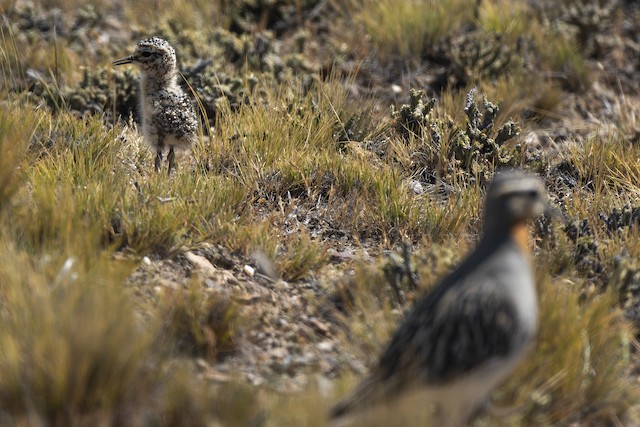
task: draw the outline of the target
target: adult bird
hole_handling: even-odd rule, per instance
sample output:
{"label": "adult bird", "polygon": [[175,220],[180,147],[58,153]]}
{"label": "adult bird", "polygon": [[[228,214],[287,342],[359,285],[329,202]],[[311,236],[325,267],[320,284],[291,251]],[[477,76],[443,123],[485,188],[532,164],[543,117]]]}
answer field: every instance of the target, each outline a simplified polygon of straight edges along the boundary
{"label": "adult bird", "polygon": [[538,309],[536,291],[530,261],[528,222],[544,213],[547,206],[546,188],[538,177],[515,169],[496,174],[488,189],[485,200],[483,234],[475,249],[448,275],[416,303],[393,335],[386,349],[369,374],[352,393],[332,408],[331,419],[344,420],[373,406],[388,402],[406,393],[419,393],[426,401],[437,405],[438,426],[459,426],[464,424],[494,388],[512,372],[534,339],[538,323]]}

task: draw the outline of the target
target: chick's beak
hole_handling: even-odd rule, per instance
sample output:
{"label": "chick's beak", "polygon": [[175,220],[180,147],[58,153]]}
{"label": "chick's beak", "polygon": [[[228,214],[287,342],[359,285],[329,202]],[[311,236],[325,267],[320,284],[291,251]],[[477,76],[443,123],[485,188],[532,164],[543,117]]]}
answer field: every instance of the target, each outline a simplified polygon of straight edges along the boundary
{"label": "chick's beak", "polygon": [[131,55],[117,60],[112,62],[112,65],[116,66],[126,64],[132,63],[136,59],[135,56]]}

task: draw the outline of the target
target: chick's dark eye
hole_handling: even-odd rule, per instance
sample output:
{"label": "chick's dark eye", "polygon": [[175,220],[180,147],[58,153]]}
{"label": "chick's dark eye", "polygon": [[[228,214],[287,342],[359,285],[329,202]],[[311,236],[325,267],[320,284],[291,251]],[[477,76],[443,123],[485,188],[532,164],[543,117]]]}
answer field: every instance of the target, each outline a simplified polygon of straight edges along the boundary
{"label": "chick's dark eye", "polygon": [[142,54],[143,57],[147,57],[151,56],[151,52],[147,51],[143,51]]}

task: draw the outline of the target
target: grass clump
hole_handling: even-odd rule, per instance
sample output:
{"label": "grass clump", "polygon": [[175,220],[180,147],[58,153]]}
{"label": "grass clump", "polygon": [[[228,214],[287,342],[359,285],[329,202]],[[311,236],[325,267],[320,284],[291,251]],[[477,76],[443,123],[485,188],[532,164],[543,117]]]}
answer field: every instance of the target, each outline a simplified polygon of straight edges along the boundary
{"label": "grass clump", "polygon": [[[106,131],[99,117],[78,118],[73,115],[45,116],[34,125],[30,135],[22,135],[26,159],[21,172],[22,183],[18,187],[8,209],[13,219],[12,232],[21,243],[30,247],[64,247],[65,242],[82,235],[94,235],[97,230],[104,247],[129,248],[139,253],[169,253],[182,245],[200,241],[225,229],[227,222],[243,209],[246,191],[238,184],[217,176],[205,176],[198,174],[183,174],[174,181],[155,175],[148,176],[136,172],[150,167],[149,152],[137,141],[118,128]],[[7,153],[12,154],[21,147],[17,142]],[[17,168],[2,169],[8,173]]]}
{"label": "grass clump", "polygon": [[163,291],[160,307],[160,318],[164,319],[163,332],[164,339],[175,354],[181,354],[193,357],[200,357],[210,361],[220,360],[236,351],[241,333],[241,318],[237,307],[230,296],[222,292],[216,292],[209,289],[204,289],[200,283],[192,281],[188,288],[175,290],[168,289]]}
{"label": "grass clump", "polygon": [[137,394],[152,377],[148,362],[154,333],[140,323],[125,293],[116,291],[120,280],[128,274],[127,266],[117,266],[101,256],[94,256],[90,266],[72,256],[62,263],[63,258],[52,257],[48,263],[41,265],[26,253],[15,248],[3,238],[0,273],[0,367],[4,373],[0,381],[0,413],[13,424],[78,425],[117,423],[138,400]]}
{"label": "grass clump", "polygon": [[624,319],[620,310],[611,308],[615,300],[615,292],[609,291],[580,302],[577,294],[562,284],[554,283],[546,276],[540,280],[540,323],[538,341],[533,350],[508,383],[496,395],[498,404],[503,404],[508,400],[522,409],[516,419],[525,424],[552,424],[567,420],[567,412],[594,424],[607,423],[627,423],[626,417],[637,399],[637,391],[625,376],[628,368],[629,346],[632,330]]}
{"label": "grass clump", "polygon": [[519,1],[497,0],[487,0],[481,2],[478,12],[478,26],[488,33],[502,34],[511,41],[515,40],[519,37],[527,32],[529,26],[527,20],[532,14],[531,8],[527,2]]}
{"label": "grass clump", "polygon": [[278,257],[278,266],[283,278],[288,281],[294,281],[302,279],[312,271],[316,270],[325,264],[327,258],[326,251],[322,245],[315,241],[306,234],[301,234],[298,236],[293,236],[284,244],[286,245],[283,249],[284,256]]}
{"label": "grass clump", "polygon": [[33,128],[41,118],[38,114],[26,109],[19,108],[17,111],[9,112],[4,107],[0,107],[2,112],[0,116],[0,152],[3,154],[0,157],[0,213],[8,205],[12,195],[20,188],[20,168],[26,155],[28,143]]}
{"label": "grass clump", "polygon": [[377,49],[380,56],[384,58],[400,57],[405,58],[419,58],[428,50],[429,46],[435,43],[442,37],[455,31],[460,27],[473,20],[474,2],[467,0],[459,0],[416,2],[408,0],[396,1],[387,0],[377,1],[363,0],[354,2],[355,14],[355,21],[361,24]]}
{"label": "grass clump", "polygon": [[547,48],[541,51],[542,61],[548,74],[559,80],[565,89],[571,91],[578,91],[583,90],[590,85],[591,81],[590,74],[584,56],[581,52],[580,47],[573,38],[559,31],[552,33],[541,30],[539,33],[534,33],[534,38],[539,46],[547,46]]}

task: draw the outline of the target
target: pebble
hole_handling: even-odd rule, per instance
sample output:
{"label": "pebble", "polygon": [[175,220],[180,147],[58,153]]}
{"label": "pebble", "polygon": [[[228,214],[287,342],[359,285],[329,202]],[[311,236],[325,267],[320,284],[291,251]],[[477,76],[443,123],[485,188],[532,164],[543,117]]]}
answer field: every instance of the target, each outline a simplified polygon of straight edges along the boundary
{"label": "pebble", "polygon": [[409,190],[413,191],[415,195],[419,195],[423,193],[424,193],[424,188],[420,182],[415,180],[411,180],[408,184]]}
{"label": "pebble", "polygon": [[317,383],[317,387],[321,396],[330,396],[331,394],[334,390],[334,385],[332,381],[321,375],[316,375],[315,378]]}
{"label": "pebble", "polygon": [[325,340],[318,343],[317,346],[318,349],[323,352],[331,352],[334,348],[334,344],[330,341]]}
{"label": "pebble", "polygon": [[284,348],[280,347],[277,347],[272,349],[270,354],[272,358],[281,359],[285,359],[286,357],[290,357],[289,355]]}
{"label": "pebble", "polygon": [[151,261],[149,257],[148,256],[144,256],[142,259],[142,263],[148,266],[152,265],[151,264]]}
{"label": "pebble", "polygon": [[314,330],[316,332],[322,335],[326,336],[330,335],[330,330],[329,326],[322,322],[316,319],[312,318],[308,322],[310,325]]}
{"label": "pebble", "polygon": [[75,264],[75,258],[69,256],[65,261],[58,274],[55,280],[56,283],[60,283],[65,280],[68,280],[72,282],[77,278],[77,273],[72,272],[73,265]]}
{"label": "pebble", "polygon": [[210,276],[214,275],[217,271],[215,267],[205,257],[201,256],[189,251],[185,253],[186,259],[198,270],[205,275]]}
{"label": "pebble", "polygon": [[245,265],[243,268],[243,273],[249,277],[253,277],[255,273],[255,269],[252,267],[248,265]]}

